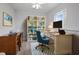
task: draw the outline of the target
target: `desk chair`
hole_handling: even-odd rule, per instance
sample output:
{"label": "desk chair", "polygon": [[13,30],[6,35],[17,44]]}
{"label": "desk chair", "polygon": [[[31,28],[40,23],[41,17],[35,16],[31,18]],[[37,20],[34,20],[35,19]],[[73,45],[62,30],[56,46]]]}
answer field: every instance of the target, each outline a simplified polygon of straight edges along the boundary
{"label": "desk chair", "polygon": [[21,45],[22,41],[21,43],[21,39],[22,33],[17,33],[17,43],[19,51],[20,51]]}
{"label": "desk chair", "polygon": [[[42,37],[40,31],[36,31],[37,36],[37,40],[40,44],[37,46],[36,47],[37,50],[37,47],[46,47],[48,50],[49,48],[47,45],[49,44],[49,40],[46,36]],[[42,51],[43,53],[43,48]]]}

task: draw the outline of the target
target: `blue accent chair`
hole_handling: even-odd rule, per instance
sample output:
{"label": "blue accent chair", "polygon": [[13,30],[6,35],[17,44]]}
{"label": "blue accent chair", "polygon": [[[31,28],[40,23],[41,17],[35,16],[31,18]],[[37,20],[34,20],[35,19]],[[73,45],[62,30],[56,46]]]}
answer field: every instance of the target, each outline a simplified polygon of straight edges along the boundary
{"label": "blue accent chair", "polygon": [[[39,46],[44,47],[45,47],[49,49],[49,47],[47,46],[49,43],[49,38],[45,36],[43,37],[41,36],[41,32],[40,31],[36,31],[37,36],[37,40],[40,44],[36,47],[37,50],[37,47],[41,47]],[[42,51],[43,53],[43,48]]]}

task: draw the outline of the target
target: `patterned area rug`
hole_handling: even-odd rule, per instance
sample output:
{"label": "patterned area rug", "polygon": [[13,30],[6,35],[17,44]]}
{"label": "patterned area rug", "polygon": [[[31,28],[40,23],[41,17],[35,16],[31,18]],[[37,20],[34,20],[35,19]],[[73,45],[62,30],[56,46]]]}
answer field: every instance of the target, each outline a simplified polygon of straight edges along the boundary
{"label": "patterned area rug", "polygon": [[41,50],[43,49],[40,47],[36,49],[35,48],[37,45],[38,47],[38,42],[31,42],[31,49],[32,55],[53,55],[55,54],[51,51],[49,50],[51,49],[42,48],[44,49],[43,53]]}
{"label": "patterned area rug", "polygon": [[22,43],[21,50],[16,52],[18,53],[15,55],[33,55],[31,53],[31,49],[30,42],[24,41]]}

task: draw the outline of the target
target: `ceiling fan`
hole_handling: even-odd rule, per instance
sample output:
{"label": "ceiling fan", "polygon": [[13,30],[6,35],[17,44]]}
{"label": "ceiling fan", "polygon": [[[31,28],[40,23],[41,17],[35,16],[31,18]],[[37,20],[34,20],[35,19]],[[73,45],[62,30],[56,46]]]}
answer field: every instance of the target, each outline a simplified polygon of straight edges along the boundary
{"label": "ceiling fan", "polygon": [[36,9],[40,9],[42,4],[44,3],[34,3],[32,6],[32,8]]}

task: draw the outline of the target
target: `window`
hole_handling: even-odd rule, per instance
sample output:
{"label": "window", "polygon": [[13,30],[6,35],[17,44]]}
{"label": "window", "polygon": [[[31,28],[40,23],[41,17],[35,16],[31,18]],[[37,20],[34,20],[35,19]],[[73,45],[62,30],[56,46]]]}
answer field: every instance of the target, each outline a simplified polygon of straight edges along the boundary
{"label": "window", "polygon": [[57,12],[54,17],[54,21],[59,21],[64,20],[64,11],[59,11],[61,12]]}

